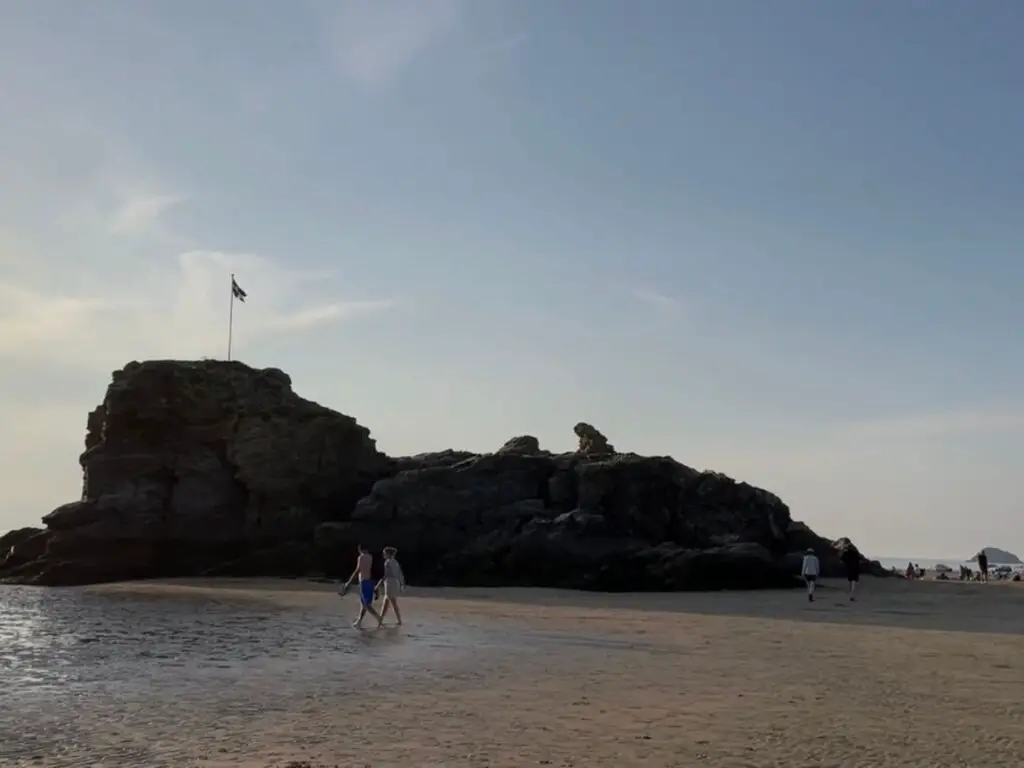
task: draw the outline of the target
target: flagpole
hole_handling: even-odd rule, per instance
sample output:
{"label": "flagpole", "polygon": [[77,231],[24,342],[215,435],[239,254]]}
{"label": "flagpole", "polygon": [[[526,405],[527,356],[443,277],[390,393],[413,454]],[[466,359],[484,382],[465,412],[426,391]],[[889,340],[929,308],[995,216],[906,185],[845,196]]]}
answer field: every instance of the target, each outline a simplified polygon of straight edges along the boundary
{"label": "flagpole", "polygon": [[230,279],[230,293],[229,316],[228,346],[227,349],[227,360],[231,361],[233,327],[233,308],[235,297],[234,284],[235,286],[235,277],[232,272]]}

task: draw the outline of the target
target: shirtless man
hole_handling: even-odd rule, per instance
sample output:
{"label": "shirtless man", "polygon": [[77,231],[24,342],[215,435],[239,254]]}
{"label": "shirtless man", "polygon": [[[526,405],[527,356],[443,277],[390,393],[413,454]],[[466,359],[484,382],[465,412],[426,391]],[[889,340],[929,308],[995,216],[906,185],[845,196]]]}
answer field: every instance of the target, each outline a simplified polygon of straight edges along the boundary
{"label": "shirtless man", "polygon": [[358,578],[360,597],[360,610],[357,620],[353,623],[353,627],[360,628],[363,620],[368,613],[378,621],[378,628],[383,623],[383,617],[374,610],[373,605],[375,589],[375,584],[372,578],[372,555],[361,543],[358,547],[359,553],[355,569],[343,588],[341,594],[346,593],[353,581]]}

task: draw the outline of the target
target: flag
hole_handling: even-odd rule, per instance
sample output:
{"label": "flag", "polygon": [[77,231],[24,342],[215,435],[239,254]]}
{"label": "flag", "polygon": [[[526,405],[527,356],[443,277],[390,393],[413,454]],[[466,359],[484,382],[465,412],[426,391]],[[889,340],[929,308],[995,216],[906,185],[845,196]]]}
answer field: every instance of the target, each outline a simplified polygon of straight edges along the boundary
{"label": "flag", "polygon": [[232,276],[231,285],[231,289],[233,297],[244,303],[247,297],[247,293],[240,287]]}

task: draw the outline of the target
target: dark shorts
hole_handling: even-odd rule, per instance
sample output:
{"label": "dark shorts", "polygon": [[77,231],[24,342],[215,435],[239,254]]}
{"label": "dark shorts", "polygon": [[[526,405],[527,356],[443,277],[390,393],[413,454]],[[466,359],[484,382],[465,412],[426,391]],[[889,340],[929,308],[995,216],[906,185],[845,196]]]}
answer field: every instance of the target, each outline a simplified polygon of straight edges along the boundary
{"label": "dark shorts", "polygon": [[818,576],[814,575],[805,575],[804,578],[807,583],[815,583]]}
{"label": "dark shorts", "polygon": [[374,600],[375,586],[373,580],[366,580],[360,581],[360,598],[363,605],[368,607],[372,606]]}
{"label": "dark shorts", "polygon": [[846,573],[847,580],[850,582],[859,582],[860,573],[858,569],[848,569]]}

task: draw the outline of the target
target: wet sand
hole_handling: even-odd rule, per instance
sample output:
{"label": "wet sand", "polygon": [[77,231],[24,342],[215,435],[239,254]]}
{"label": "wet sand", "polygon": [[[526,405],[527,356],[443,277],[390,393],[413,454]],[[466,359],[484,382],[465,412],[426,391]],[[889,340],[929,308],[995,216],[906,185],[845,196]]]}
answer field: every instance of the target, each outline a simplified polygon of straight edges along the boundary
{"label": "wet sand", "polygon": [[8,753],[3,765],[261,768],[299,761],[332,766],[607,766],[864,767],[1024,766],[1024,591],[1019,584],[964,584],[868,579],[858,602],[850,605],[838,584],[825,584],[813,606],[797,592],[652,595],[603,595],[534,590],[412,590],[402,603],[407,627],[359,632],[348,627],[356,599],[339,599],[331,585],[282,581],[223,581],[149,582],[87,588],[83,594],[104,600],[187,601],[198,613],[226,606],[263,618],[252,630],[301,632],[316,624],[317,641],[288,647],[287,659],[275,663],[273,649],[218,676],[213,669],[155,678],[132,692],[122,687],[107,697],[94,692],[64,713],[62,751],[40,741],[37,755]]}

